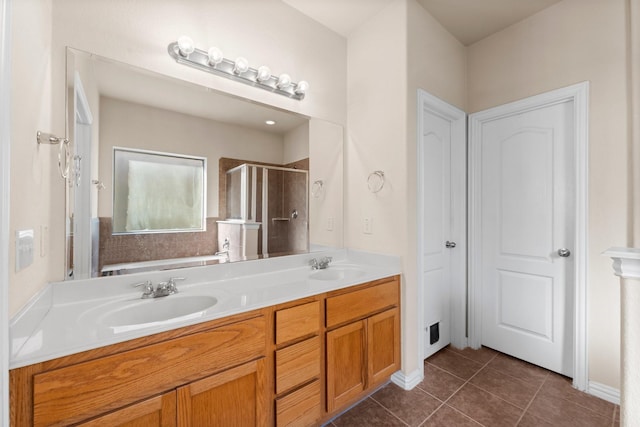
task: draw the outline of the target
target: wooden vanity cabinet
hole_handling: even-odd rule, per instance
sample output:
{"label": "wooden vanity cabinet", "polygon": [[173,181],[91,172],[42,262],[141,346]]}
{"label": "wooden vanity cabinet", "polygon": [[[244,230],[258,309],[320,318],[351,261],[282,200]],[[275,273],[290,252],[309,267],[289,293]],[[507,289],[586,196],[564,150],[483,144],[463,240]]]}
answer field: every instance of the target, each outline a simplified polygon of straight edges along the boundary
{"label": "wooden vanity cabinet", "polygon": [[152,426],[211,426],[216,424],[203,417],[203,413],[211,411],[218,420],[235,420],[230,424],[221,425],[254,426],[269,425],[269,392],[265,387],[267,372],[264,365],[267,352],[266,314],[259,311],[246,314],[242,320],[235,316],[138,339],[11,371],[11,424],[17,426],[63,426],[67,425]]}
{"label": "wooden vanity cabinet", "polygon": [[57,426],[78,425],[86,427],[109,426],[133,427],[298,426],[318,426],[386,381],[400,366],[400,308],[399,277],[395,276],[266,308],[144,337],[43,362],[10,371],[10,418],[12,426]]}
{"label": "wooden vanity cabinet", "polygon": [[355,401],[365,393],[386,381],[392,374],[400,368],[400,346],[399,277],[373,282],[368,286],[348,292],[341,291],[328,295],[326,302],[326,362],[327,412],[332,413]]}

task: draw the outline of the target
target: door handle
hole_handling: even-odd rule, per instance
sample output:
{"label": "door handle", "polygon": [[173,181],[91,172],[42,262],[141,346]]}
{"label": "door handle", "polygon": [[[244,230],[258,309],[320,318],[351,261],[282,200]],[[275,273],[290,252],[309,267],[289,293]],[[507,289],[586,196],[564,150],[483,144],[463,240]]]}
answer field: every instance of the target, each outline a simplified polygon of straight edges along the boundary
{"label": "door handle", "polygon": [[448,248],[452,248],[451,249],[456,247],[456,243],[451,241],[446,241],[445,245],[447,249]]}
{"label": "door handle", "polygon": [[561,248],[560,250],[559,248],[557,252],[560,257],[569,257],[571,254],[570,250],[566,248]]}

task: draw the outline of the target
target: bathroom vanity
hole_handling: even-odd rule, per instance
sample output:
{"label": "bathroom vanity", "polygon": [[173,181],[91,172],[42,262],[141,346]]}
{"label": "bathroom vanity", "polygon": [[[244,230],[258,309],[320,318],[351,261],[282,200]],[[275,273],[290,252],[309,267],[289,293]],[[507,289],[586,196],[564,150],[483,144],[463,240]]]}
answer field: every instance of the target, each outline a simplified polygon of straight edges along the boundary
{"label": "bathroom vanity", "polygon": [[[135,324],[123,314],[118,320],[98,311],[113,311],[115,306],[132,304],[130,285],[133,277],[101,279],[97,285],[88,280],[76,301],[67,292],[73,292],[67,284],[62,292],[52,285],[51,295],[44,294],[21,314],[12,325],[13,339],[22,345],[14,350],[10,379],[11,425],[156,426],[313,426],[328,420],[388,380],[400,367],[400,294],[399,261],[395,258],[343,250],[332,253],[335,261],[325,270],[313,270],[307,265],[311,254],[271,260],[258,260],[236,265],[185,268],[179,294],[162,298],[217,298],[217,303],[200,311],[201,317],[179,316],[175,319]],[[104,290],[105,280],[127,293],[98,298],[87,289]],[[217,280],[205,279],[213,273],[229,277]],[[82,322],[73,323],[74,316]]]}

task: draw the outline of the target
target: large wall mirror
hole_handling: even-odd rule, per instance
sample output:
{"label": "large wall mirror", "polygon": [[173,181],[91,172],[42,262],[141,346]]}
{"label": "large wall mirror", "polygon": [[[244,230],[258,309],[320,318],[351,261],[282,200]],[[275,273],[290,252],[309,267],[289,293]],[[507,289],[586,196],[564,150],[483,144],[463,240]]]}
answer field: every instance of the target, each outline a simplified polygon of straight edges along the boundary
{"label": "large wall mirror", "polygon": [[[66,278],[77,279],[221,263],[310,252],[316,248],[342,247],[342,155],[343,131],[341,126],[253,102],[88,53],[67,48],[67,134],[72,141],[72,164],[67,182],[66,239]],[[152,230],[151,218],[162,223]]]}

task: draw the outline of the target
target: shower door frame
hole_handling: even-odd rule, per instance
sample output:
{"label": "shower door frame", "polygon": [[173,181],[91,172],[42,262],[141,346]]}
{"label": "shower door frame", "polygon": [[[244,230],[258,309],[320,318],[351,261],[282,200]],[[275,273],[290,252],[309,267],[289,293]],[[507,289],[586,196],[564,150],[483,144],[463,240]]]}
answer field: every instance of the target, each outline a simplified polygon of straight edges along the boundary
{"label": "shower door frame", "polygon": [[[268,170],[279,170],[284,172],[305,173],[306,202],[306,210],[307,224],[306,228],[307,234],[307,250],[309,250],[310,242],[309,219],[310,210],[309,205],[309,170],[290,168],[279,166],[274,166],[265,164],[244,163],[225,171],[225,175],[240,169],[241,175],[241,183],[240,187],[241,197],[240,215],[242,221],[250,221],[257,222],[256,217],[256,191],[251,191],[251,209],[249,209],[249,198],[247,194],[250,186],[257,188],[257,175],[258,173],[257,168],[262,168],[261,172],[263,177],[262,186],[262,218],[261,222],[262,228],[262,251],[261,255],[268,254],[268,231],[269,227],[268,208]],[[252,174],[250,181],[248,175],[249,168],[256,168],[256,172]],[[226,208],[228,211],[228,204]]]}

